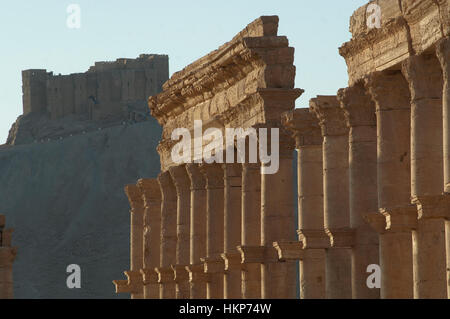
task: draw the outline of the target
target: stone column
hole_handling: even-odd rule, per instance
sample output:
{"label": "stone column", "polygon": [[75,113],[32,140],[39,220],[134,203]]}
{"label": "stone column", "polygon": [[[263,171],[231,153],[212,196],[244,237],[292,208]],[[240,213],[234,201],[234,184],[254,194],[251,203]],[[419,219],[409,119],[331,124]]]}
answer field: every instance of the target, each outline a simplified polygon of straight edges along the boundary
{"label": "stone column", "polygon": [[133,289],[131,292],[131,299],[143,299],[143,279],[140,271],[143,267],[143,244],[144,240],[143,236],[144,232],[144,203],[141,191],[137,185],[127,185],[125,188],[125,192],[129,200],[131,208],[130,212],[131,216],[131,228],[130,232],[131,241],[130,254],[131,266],[130,271],[125,272],[129,280],[129,285],[136,286],[137,290]]}
{"label": "stone column", "polygon": [[207,200],[206,181],[197,164],[186,164],[186,168],[191,184],[190,217],[191,221],[190,226],[191,227],[190,234],[190,264],[187,268],[190,278],[190,295],[192,299],[206,299],[206,276],[204,272],[204,265],[199,261],[206,256],[206,244],[207,240],[206,229],[206,206]]}
{"label": "stone column", "polygon": [[161,234],[160,267],[155,269],[157,270],[159,276],[160,290],[160,299],[176,299],[176,291],[174,273],[171,265],[176,264],[177,238],[177,196],[174,184],[169,172],[165,172],[158,175],[158,180],[160,187],[162,196],[161,211]]}
{"label": "stone column", "polygon": [[446,253],[445,220],[449,216],[448,197],[441,194],[444,183],[443,172],[443,134],[442,91],[443,85],[441,65],[435,55],[422,55],[411,57],[403,63],[403,72],[409,84],[411,96],[411,190],[412,202],[418,206],[418,230],[413,232],[414,287],[414,298],[447,298],[448,281],[446,267]]}
{"label": "stone column", "polygon": [[144,231],[143,262],[143,268],[141,272],[143,276],[144,284],[144,299],[160,299],[159,291],[158,276],[155,270],[160,264],[161,227],[161,192],[158,181],[155,179],[142,179],[138,181],[138,185],[143,195],[145,211],[144,212]]}
{"label": "stone column", "polygon": [[188,299],[190,295],[189,274],[186,268],[190,263],[190,182],[185,165],[168,168],[176,189],[177,195],[177,238],[176,263],[173,267],[175,273],[176,289],[176,293],[177,299]]}
{"label": "stone column", "polygon": [[17,249],[12,247],[11,248],[11,243],[12,229],[5,230],[5,216],[0,214],[0,299],[13,299],[13,271],[12,267],[17,253]]}
{"label": "stone column", "polygon": [[[261,179],[260,164],[244,163],[242,169],[242,221],[241,238],[243,246],[256,247],[260,246],[261,242]],[[261,265],[258,263],[244,263],[242,271],[242,293],[244,299],[261,299]]]}
{"label": "stone column", "polygon": [[224,299],[238,299],[242,298],[241,269],[241,256],[236,247],[241,245],[241,219],[242,211],[241,207],[242,187],[242,164],[223,164],[224,172],[224,253],[222,256],[225,262],[224,289]]}
{"label": "stone column", "polygon": [[[266,254],[264,263],[261,265],[262,289],[262,299],[269,299],[276,298],[283,299],[292,299],[296,298],[296,265],[292,262],[274,262],[271,260],[276,259],[276,252],[273,248],[273,242],[292,242],[295,238],[295,220],[293,204],[294,195],[293,192],[293,160],[294,142],[289,133],[283,129],[279,129],[279,169],[277,173],[273,174],[266,173],[268,164],[262,164],[261,189],[261,246],[265,247],[267,251],[270,251],[269,255]],[[271,140],[270,133],[267,140]],[[268,128],[268,134],[272,130]],[[270,254],[275,254],[274,258]]]}
{"label": "stone column", "polygon": [[201,164],[200,168],[206,179],[207,201],[207,256],[203,259],[204,263],[204,271],[208,274],[207,291],[207,299],[221,299],[224,295],[224,262],[221,256],[224,246],[224,171],[220,164]]}
{"label": "stone column", "polygon": [[323,185],[324,207],[324,225],[327,233],[330,237],[330,248],[326,250],[326,297],[330,299],[347,299],[352,297],[351,282],[351,253],[349,249],[353,243],[352,239],[353,234],[350,228],[349,203],[348,140],[348,129],[344,115],[336,96],[321,96],[311,101],[311,108],[319,119],[323,140]]}
{"label": "stone column", "polygon": [[368,266],[374,264],[379,265],[379,241],[378,234],[364,219],[365,214],[377,211],[378,207],[377,184],[377,139],[375,105],[368,94],[362,82],[358,82],[353,86],[339,91],[339,100],[346,116],[347,124],[350,128],[349,139],[349,165],[350,217],[351,227],[355,232],[355,240],[352,252],[352,297],[358,299],[379,298],[381,292],[377,289],[370,289],[366,283],[368,275],[367,270]]}
{"label": "stone column", "polygon": [[410,161],[410,97],[408,85],[400,71],[386,71],[372,74],[366,81],[366,85],[376,106],[377,127],[378,171],[378,203],[379,213],[383,220],[381,225],[380,236],[381,299],[409,299],[413,298],[413,271],[412,248],[412,228],[416,227],[417,222],[416,207],[410,203],[411,166]]}
{"label": "stone column", "polygon": [[436,47],[437,56],[441,65],[443,78],[443,101],[442,105],[443,109],[443,149],[444,163],[443,161],[444,169],[444,189],[445,193],[450,193],[450,38],[447,38],[440,40]]}
{"label": "stone column", "polygon": [[299,243],[275,243],[275,247],[278,251],[280,260],[300,260],[300,298],[305,299],[320,299],[325,298],[325,249],[330,247],[330,241],[324,229],[323,204],[323,178],[322,147],[322,137],[317,118],[307,109],[297,109],[282,115],[282,121],[285,127],[292,132],[296,141],[298,168],[298,226]]}

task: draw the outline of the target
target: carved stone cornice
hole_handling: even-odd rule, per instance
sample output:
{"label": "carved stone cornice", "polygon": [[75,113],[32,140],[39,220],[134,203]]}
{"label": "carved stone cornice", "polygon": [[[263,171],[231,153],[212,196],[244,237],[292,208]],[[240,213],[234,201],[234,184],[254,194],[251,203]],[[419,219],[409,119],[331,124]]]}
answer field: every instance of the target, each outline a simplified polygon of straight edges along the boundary
{"label": "carved stone cornice", "polygon": [[142,196],[143,194],[141,190],[137,185],[132,184],[131,185],[127,185],[124,189],[129,201],[130,205],[132,209],[131,211],[132,213],[134,212],[138,213],[143,212],[144,205],[144,201]]}
{"label": "carved stone cornice", "polygon": [[305,109],[296,109],[292,111],[281,114],[281,121],[284,126],[290,131],[296,142],[296,148],[300,148],[306,146],[315,146],[322,145],[322,136],[318,120],[308,109],[304,108]]}
{"label": "carved stone cornice", "polygon": [[411,98],[408,83],[400,71],[384,71],[382,72],[375,72],[369,75],[365,80],[366,87],[375,103],[377,112],[382,111],[386,111],[400,109],[410,109],[410,104]]}
{"label": "carved stone cornice", "polygon": [[360,81],[353,86],[344,89],[340,89],[337,96],[343,110],[347,123],[348,127],[365,126],[376,126],[376,120],[375,105],[370,96],[365,88],[363,81]]}
{"label": "carved stone cornice", "polygon": [[336,96],[319,96],[310,100],[310,110],[317,118],[322,131],[322,136],[339,136],[348,135],[348,127],[346,123],[346,119],[344,113]]}

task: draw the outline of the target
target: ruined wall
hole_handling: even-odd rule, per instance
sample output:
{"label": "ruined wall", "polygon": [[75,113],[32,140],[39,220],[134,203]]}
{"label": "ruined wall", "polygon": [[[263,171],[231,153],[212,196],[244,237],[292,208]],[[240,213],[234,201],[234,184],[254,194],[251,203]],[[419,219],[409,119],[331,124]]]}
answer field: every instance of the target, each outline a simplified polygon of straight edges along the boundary
{"label": "ruined wall", "polygon": [[49,112],[51,119],[59,119],[72,114],[88,114],[90,119],[97,120],[117,114],[122,115],[123,109],[128,104],[139,101],[145,101],[147,97],[155,94],[161,89],[162,85],[168,78],[168,57],[161,55],[147,55],[143,54],[136,59],[119,59],[114,62],[98,62],[85,73],[80,73],[68,75],[54,75],[43,70],[29,70],[23,71],[23,88],[24,114],[35,112]]}

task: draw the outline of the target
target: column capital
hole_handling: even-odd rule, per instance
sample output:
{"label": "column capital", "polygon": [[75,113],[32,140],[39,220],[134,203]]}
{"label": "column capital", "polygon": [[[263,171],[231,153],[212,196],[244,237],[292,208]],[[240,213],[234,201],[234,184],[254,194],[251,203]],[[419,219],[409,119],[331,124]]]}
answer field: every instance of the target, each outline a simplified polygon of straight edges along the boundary
{"label": "column capital", "polygon": [[336,96],[318,96],[310,100],[310,110],[317,118],[322,132],[322,136],[339,136],[348,135],[349,130],[346,123],[346,119],[344,113]]}
{"label": "column capital", "polygon": [[159,174],[157,179],[160,186],[162,196],[162,200],[167,201],[177,201],[176,190],[171,176],[169,172],[167,171]]}
{"label": "column capital", "polygon": [[411,100],[415,101],[428,98],[435,99],[442,99],[442,87],[440,83],[442,82],[442,73],[441,66],[435,54],[422,54],[420,55],[415,55],[410,57],[402,63],[402,71],[409,84],[411,95]]}
{"label": "column capital", "polygon": [[386,111],[400,109],[410,109],[410,104],[411,98],[408,84],[401,71],[383,71],[381,72],[375,72],[369,75],[365,80],[365,85],[372,98],[375,103],[377,113],[378,111]]}
{"label": "column capital", "polygon": [[348,127],[367,126],[376,126],[376,122],[375,105],[372,100],[365,87],[363,81],[359,81],[353,85],[353,86],[339,90],[337,96],[345,115],[346,120]]}
{"label": "column capital", "polygon": [[304,258],[304,254],[303,245],[301,242],[274,242],[273,245],[276,251],[278,256],[278,260],[283,262],[288,261],[292,261],[301,260]]}
{"label": "column capital", "polygon": [[446,37],[446,38],[440,40],[436,45],[436,54],[441,64],[442,70],[443,70],[444,78],[448,78],[450,74],[450,37]]}
{"label": "column capital", "polygon": [[179,196],[184,193],[188,193],[190,190],[191,182],[189,177],[187,173],[186,166],[184,165],[181,165],[177,166],[173,166],[169,168],[169,172],[172,178],[176,191],[178,195]]}
{"label": "column capital", "polygon": [[139,212],[143,213],[144,204],[143,195],[140,188],[136,185],[134,184],[130,184],[132,185],[126,185],[124,189],[125,192],[128,198],[131,208],[131,213],[135,212],[139,213]]}
{"label": "column capital", "polygon": [[160,203],[161,201],[161,193],[160,186],[157,179],[140,179],[137,184],[143,196],[144,204],[145,207],[149,206],[150,203]]}
{"label": "column capital", "polygon": [[204,268],[204,264],[198,264],[194,265],[189,265],[185,267],[189,274],[189,282],[194,283],[206,283],[208,280],[208,274],[205,273]]}
{"label": "column capital", "polygon": [[308,146],[315,146],[322,145],[322,136],[319,124],[319,122],[316,117],[312,115],[309,109],[303,108],[305,109],[296,109],[292,111],[283,113],[282,116],[282,124],[290,131],[292,135],[295,139],[297,149],[301,147]]}
{"label": "column capital", "polygon": [[186,165],[186,170],[191,182],[191,190],[204,190],[206,187],[206,181],[205,177],[201,171],[199,165],[200,164],[189,163],[187,164]]}
{"label": "column capital", "polygon": [[224,188],[224,172],[221,164],[216,163],[210,164],[202,163],[199,167],[201,172],[202,172],[206,180],[206,188],[209,189],[217,189]]}
{"label": "column capital", "polygon": [[444,194],[442,195],[435,195],[415,196],[411,199],[413,204],[417,205],[418,219],[427,218],[441,218],[450,219],[450,194]]}
{"label": "column capital", "polygon": [[330,244],[332,248],[351,248],[354,246],[355,242],[355,230],[350,228],[331,229],[327,228],[324,230],[329,237],[330,239]]}
{"label": "column capital", "polygon": [[303,243],[303,249],[325,249],[330,248],[330,238],[326,233],[324,229],[310,230],[312,229],[301,229],[297,231],[299,237],[299,241]]}
{"label": "column capital", "polygon": [[386,223],[386,229],[393,232],[397,232],[410,231],[417,228],[417,207],[414,205],[409,205],[405,206],[401,206],[389,208],[380,208],[379,212],[385,217]]}
{"label": "column capital", "polygon": [[173,269],[170,267],[156,267],[155,270],[157,272],[158,276],[158,283],[162,284],[163,283],[174,283],[175,277]]}

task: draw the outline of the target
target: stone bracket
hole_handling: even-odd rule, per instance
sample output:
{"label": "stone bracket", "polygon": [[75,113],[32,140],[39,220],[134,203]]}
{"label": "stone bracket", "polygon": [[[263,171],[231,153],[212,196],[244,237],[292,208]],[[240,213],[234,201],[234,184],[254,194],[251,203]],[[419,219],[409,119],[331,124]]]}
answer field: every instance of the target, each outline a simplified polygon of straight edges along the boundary
{"label": "stone bracket", "polygon": [[242,260],[241,253],[237,252],[232,252],[234,253],[225,253],[221,254],[221,256],[224,261],[225,267],[225,271],[235,269],[242,269],[242,265],[241,260]]}
{"label": "stone bracket", "polygon": [[417,228],[418,219],[417,216],[418,211],[416,205],[411,205],[407,206],[390,208],[381,208],[380,213],[385,217],[386,223],[386,230],[402,232],[403,231],[410,231]]}
{"label": "stone bracket", "polygon": [[173,283],[175,278],[173,269],[170,267],[158,267],[154,269],[158,274],[158,283],[162,284],[167,283]]}
{"label": "stone bracket", "polygon": [[189,273],[186,268],[186,265],[172,265],[171,267],[173,271],[174,275],[174,281],[177,283],[181,283],[188,282],[189,280]]}
{"label": "stone bracket", "polygon": [[330,238],[326,233],[324,229],[311,230],[301,229],[297,231],[299,237],[299,241],[303,243],[303,249],[326,249],[331,247],[330,242]]}
{"label": "stone bracket", "polygon": [[217,257],[211,257],[201,258],[201,260],[204,264],[204,272],[207,274],[220,273],[224,273],[225,266],[224,264],[224,260],[219,256]]}
{"label": "stone bracket", "polygon": [[194,265],[189,265],[184,268],[188,271],[189,281],[189,282],[194,283],[204,283],[208,281],[208,279],[209,275],[204,272],[204,264],[198,264]]}
{"label": "stone bracket", "polygon": [[330,229],[326,228],[325,231],[328,236],[329,236],[330,240],[331,248],[351,248],[354,246],[355,240],[355,230],[350,228]]}
{"label": "stone bracket", "polygon": [[301,242],[275,242],[274,241],[273,246],[276,250],[278,254],[278,260],[282,262],[291,261],[301,260],[304,258],[304,254],[303,243]]}
{"label": "stone bracket", "polygon": [[238,246],[237,248],[241,255],[241,264],[250,264],[254,263],[258,264],[278,262],[278,256],[276,250],[271,247],[263,246]]}
{"label": "stone bracket", "polygon": [[143,292],[143,283],[142,276],[140,271],[125,271],[124,273],[127,278],[127,280],[114,280],[113,283],[116,287],[116,293],[123,293],[138,294]]}
{"label": "stone bracket", "polygon": [[418,215],[418,219],[425,218],[439,218],[450,219],[450,194],[443,194],[441,195],[419,196],[412,197],[412,203],[417,205]]}
{"label": "stone bracket", "polygon": [[145,285],[150,284],[157,284],[158,282],[158,273],[153,269],[141,269],[140,271],[142,275],[143,279],[143,282]]}

